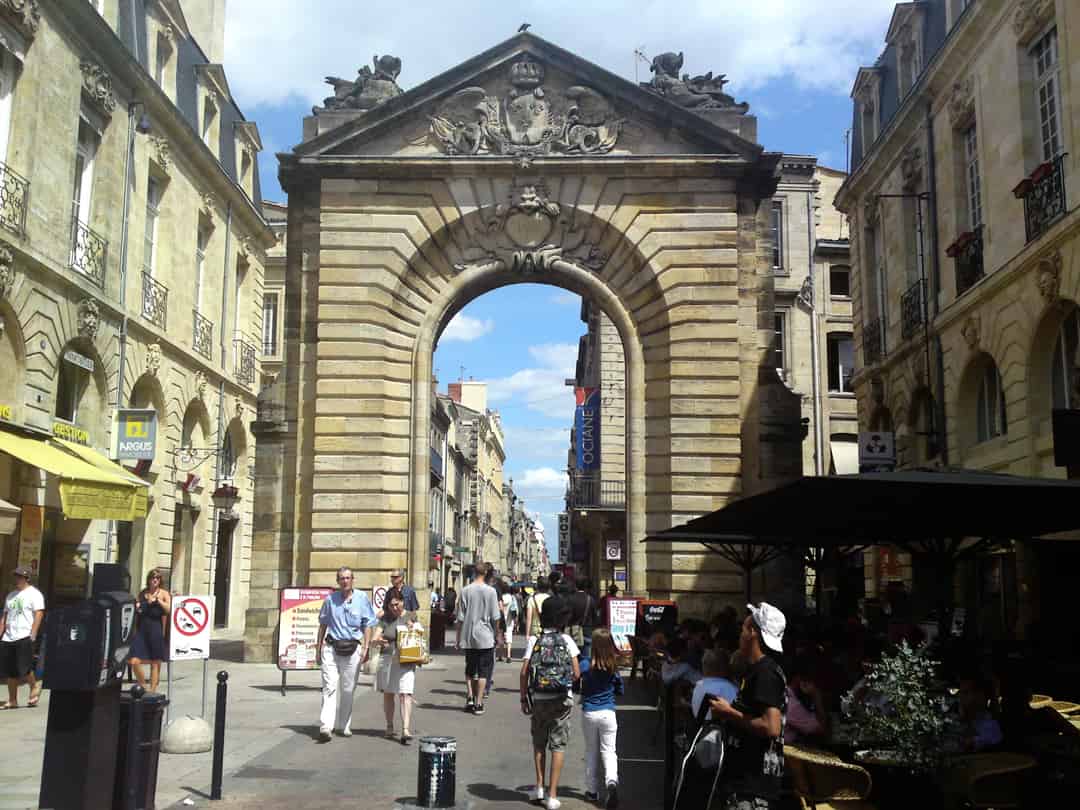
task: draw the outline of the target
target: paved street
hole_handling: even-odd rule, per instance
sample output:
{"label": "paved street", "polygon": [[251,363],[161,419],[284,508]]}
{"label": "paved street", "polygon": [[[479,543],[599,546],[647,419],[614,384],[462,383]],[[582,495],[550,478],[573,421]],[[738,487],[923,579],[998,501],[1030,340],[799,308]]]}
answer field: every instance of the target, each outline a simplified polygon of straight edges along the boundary
{"label": "paved street", "polygon": [[[381,696],[371,690],[369,678],[357,693],[352,739],[336,737],[328,745],[316,742],[319,696],[318,673],[291,673],[287,697],[279,696],[280,676],[275,666],[210,661],[211,678],[221,668],[231,672],[223,802],[211,803],[208,798],[211,768],[211,755],[161,755],[157,796],[159,808],[190,807],[181,803],[189,797],[197,807],[338,807],[344,799],[351,808],[389,808],[398,800],[412,800],[416,790],[418,747],[406,748],[382,738]],[[532,783],[528,720],[520,714],[517,696],[517,665],[498,664],[494,693],[483,718],[463,714],[462,659],[451,650],[419,673],[414,735],[451,735],[458,739],[458,801],[479,808],[527,807],[524,790]],[[39,709],[0,713],[0,759],[5,763],[0,779],[0,808],[36,808],[47,707],[47,691]],[[656,718],[654,710],[632,694],[621,705],[619,742],[622,808],[659,808],[663,771],[660,748],[651,744]],[[583,744],[579,732],[577,708],[560,797],[568,810],[589,806],[583,800]],[[174,666],[174,717],[179,713],[198,713],[201,685],[199,664]]]}

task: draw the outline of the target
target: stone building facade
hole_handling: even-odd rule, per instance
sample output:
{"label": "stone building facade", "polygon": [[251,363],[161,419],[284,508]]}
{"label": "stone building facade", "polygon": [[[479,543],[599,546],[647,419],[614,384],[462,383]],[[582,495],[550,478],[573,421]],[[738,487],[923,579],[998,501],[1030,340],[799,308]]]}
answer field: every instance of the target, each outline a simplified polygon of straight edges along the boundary
{"label": "stone building facade", "polygon": [[[117,408],[146,409],[157,420],[153,457],[118,471],[147,492],[145,517],[105,520],[91,503],[79,516],[57,494],[57,475],[34,465],[31,455],[0,452],[0,497],[22,507],[21,529],[0,543],[0,572],[5,578],[21,556],[34,557],[43,587],[53,604],[85,594],[92,566],[103,561],[124,563],[137,590],[151,566],[162,569],[173,592],[215,594],[215,625],[238,633],[243,629],[251,555],[254,442],[247,425],[254,419],[260,365],[252,336],[261,330],[263,254],[272,238],[259,212],[258,130],[235,106],[221,64],[208,61],[189,23],[188,2],[0,2],[0,240],[0,412],[5,433],[31,442],[56,463],[58,448],[106,463],[117,456]],[[219,510],[210,497],[223,484],[236,485],[236,498]]]}
{"label": "stone building facade", "polygon": [[[900,466],[950,466],[1046,477],[1063,477],[1066,471],[1054,463],[1053,409],[1079,409],[1077,340],[1080,291],[1080,214],[1076,207],[1080,128],[1080,13],[1068,0],[982,0],[973,4],[932,0],[897,5],[886,36],[886,48],[874,66],[861,69],[854,84],[852,172],[840,191],[837,205],[849,216],[852,232],[854,333],[861,350],[854,384],[862,429],[893,431]],[[1039,599],[1060,587],[1061,571],[1074,570],[1075,558],[1067,545],[1041,551],[1021,543],[1005,553],[970,563],[957,582],[958,598],[976,608],[986,634],[1022,638],[1034,622],[1051,620]],[[867,562],[867,592],[872,595],[890,579],[920,580],[909,558],[885,550]]]}
{"label": "stone building facade", "polygon": [[[697,602],[697,613],[719,596],[742,594],[742,575],[705,551],[675,555],[670,547],[640,542],[649,534],[801,473],[798,401],[767,367],[772,332],[773,280],[767,262],[769,213],[780,158],[756,144],[756,120],[724,90],[722,78],[680,79],[682,60],[676,53],[657,57],[653,81],[638,87],[526,32],[409,91],[397,88],[401,61],[384,55],[353,82],[343,82],[305,124],[305,141],[282,160],[281,177],[289,195],[287,261],[296,287],[286,286],[285,442],[295,463],[280,476],[289,507],[280,516],[258,576],[268,584],[252,601],[248,625],[274,626],[277,587],[293,582],[326,583],[343,562],[372,572],[405,564],[417,589],[426,589],[432,350],[444,326],[470,300],[505,284],[542,281],[593,299],[619,331],[626,359],[626,510],[628,591]],[[248,654],[265,656],[271,636],[248,635]]]}

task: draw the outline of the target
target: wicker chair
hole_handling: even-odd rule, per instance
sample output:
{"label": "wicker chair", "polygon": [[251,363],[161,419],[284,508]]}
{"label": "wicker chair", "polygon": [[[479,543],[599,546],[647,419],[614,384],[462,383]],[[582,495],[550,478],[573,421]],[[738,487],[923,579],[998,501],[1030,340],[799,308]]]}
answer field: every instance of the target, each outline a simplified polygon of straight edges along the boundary
{"label": "wicker chair", "polygon": [[1003,809],[1022,807],[1025,777],[1034,769],[1037,763],[1033,757],[1025,754],[1001,752],[971,754],[955,758],[950,762],[946,776],[946,792],[961,800],[966,807]]}
{"label": "wicker chair", "polygon": [[872,788],[872,780],[868,771],[861,766],[846,762],[831,753],[801,746],[787,745],[785,749],[785,758],[801,807],[805,810],[874,810],[875,806],[866,800]]}

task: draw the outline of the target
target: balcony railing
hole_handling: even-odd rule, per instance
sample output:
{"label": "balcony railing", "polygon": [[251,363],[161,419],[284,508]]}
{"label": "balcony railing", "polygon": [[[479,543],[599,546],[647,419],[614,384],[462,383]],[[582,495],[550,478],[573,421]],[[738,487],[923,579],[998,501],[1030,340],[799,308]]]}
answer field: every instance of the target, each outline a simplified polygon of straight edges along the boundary
{"label": "balcony railing", "polygon": [[984,276],[982,225],[970,231],[964,233],[951,245],[947,249],[947,255],[955,259],[956,287],[956,293],[958,297],[973,286]]}
{"label": "balcony railing", "polygon": [[866,323],[862,334],[863,345],[864,365],[872,365],[881,360],[884,355],[882,319],[876,318]]}
{"label": "balcony railing", "polygon": [[925,281],[921,279],[908,288],[901,298],[902,336],[906,340],[914,336],[925,321]]}
{"label": "balcony railing", "polygon": [[142,316],[163,330],[167,330],[167,316],[168,288],[156,280],[147,272],[143,270],[142,277]]}
{"label": "balcony railing", "polygon": [[241,337],[234,339],[234,370],[237,381],[244,385],[249,387],[254,385],[257,376],[256,355],[256,345]]}
{"label": "balcony railing", "polygon": [[440,478],[444,476],[443,460],[442,456],[435,447],[430,447],[430,468],[432,473]]}
{"label": "balcony railing", "polygon": [[192,347],[194,351],[208,360],[212,360],[213,349],[212,345],[213,337],[213,322],[201,315],[197,310],[193,310],[193,328]]}
{"label": "balcony railing", "polygon": [[30,182],[0,162],[0,224],[12,231],[20,235],[24,234]]}
{"label": "balcony railing", "polygon": [[1024,201],[1026,240],[1029,242],[1039,237],[1056,221],[1066,213],[1067,205],[1063,166],[1063,159],[1067,155],[1063,154],[1042,164],[1027,178],[1014,188],[1014,195]]}
{"label": "balcony railing", "polygon": [[104,288],[105,282],[107,247],[108,241],[80,221],[76,215],[72,220],[71,251],[70,267],[90,278],[99,288]]}
{"label": "balcony railing", "polygon": [[603,480],[595,476],[572,476],[570,484],[570,493],[571,507],[578,509],[623,509],[625,505],[625,481]]}

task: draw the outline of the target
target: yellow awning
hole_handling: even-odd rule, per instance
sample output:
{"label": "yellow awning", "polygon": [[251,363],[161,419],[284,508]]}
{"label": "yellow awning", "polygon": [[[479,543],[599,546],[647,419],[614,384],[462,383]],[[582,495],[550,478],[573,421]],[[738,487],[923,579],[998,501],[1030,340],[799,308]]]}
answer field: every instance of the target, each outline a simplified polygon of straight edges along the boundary
{"label": "yellow awning", "polygon": [[830,444],[832,455],[834,474],[842,475],[860,473],[858,443],[849,441],[831,440]]}
{"label": "yellow awning", "polygon": [[[84,460],[84,453],[74,454],[50,441],[29,438],[0,430],[0,451],[57,476],[60,480],[61,505],[65,516],[74,519],[107,519],[131,521],[145,516],[147,508],[147,487],[115,465],[120,474]],[[87,453],[92,453],[104,462],[113,463],[88,448],[79,448]]]}

